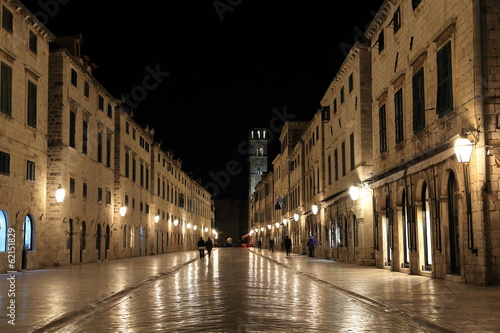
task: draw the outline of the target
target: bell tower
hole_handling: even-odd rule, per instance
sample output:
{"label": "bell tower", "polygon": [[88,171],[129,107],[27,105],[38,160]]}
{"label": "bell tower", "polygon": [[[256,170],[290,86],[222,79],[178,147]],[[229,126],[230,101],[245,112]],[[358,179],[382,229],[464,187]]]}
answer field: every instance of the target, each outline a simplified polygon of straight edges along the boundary
{"label": "bell tower", "polygon": [[268,171],[268,129],[262,128],[256,128],[249,131],[249,196],[252,196],[255,190],[256,185],[262,180],[262,174]]}

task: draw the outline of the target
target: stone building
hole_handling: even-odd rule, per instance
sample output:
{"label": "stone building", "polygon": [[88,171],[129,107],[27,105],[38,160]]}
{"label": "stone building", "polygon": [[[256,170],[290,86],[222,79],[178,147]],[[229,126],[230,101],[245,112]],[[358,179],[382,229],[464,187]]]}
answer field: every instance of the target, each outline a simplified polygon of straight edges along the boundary
{"label": "stone building", "polygon": [[[393,1],[385,1],[365,34],[372,42],[372,87],[373,147],[374,174],[372,179],[378,217],[377,254],[377,266],[409,273],[477,284],[487,285],[499,280],[498,252],[500,243],[498,217],[498,168],[492,148],[498,145],[499,133],[496,112],[497,95],[495,74],[498,70],[498,16],[500,12],[500,3],[493,1]],[[469,163],[460,163],[453,148],[458,138],[467,137],[473,154]]]}
{"label": "stone building", "polygon": [[0,273],[7,271],[14,271],[27,268],[31,269],[40,267],[39,262],[43,255],[42,247],[43,237],[40,232],[47,221],[46,206],[46,195],[53,196],[58,187],[47,182],[47,140],[48,118],[47,110],[48,94],[48,79],[49,44],[55,37],[18,1],[0,1],[0,138]]}
{"label": "stone building", "polygon": [[322,218],[325,231],[323,237],[325,256],[348,262],[355,262],[361,265],[375,265],[373,233],[373,210],[370,185],[364,182],[373,173],[372,156],[371,74],[370,49],[357,42],[348,54],[321,101],[321,110],[322,115],[321,132],[323,136],[319,138],[324,152],[320,186],[321,209],[324,213]]}
{"label": "stone building", "polygon": [[[432,1],[386,0],[368,27],[363,40],[353,46],[320,103],[320,107],[302,134],[304,156],[301,170],[304,190],[298,204],[301,209],[300,229],[317,240],[316,256],[370,265],[406,273],[482,285],[498,284],[500,280],[500,215],[498,203],[500,164],[500,129],[498,105],[498,20],[500,13],[500,2],[487,0],[467,1],[454,0]],[[275,187],[282,197],[290,196],[284,175],[287,160],[282,152],[274,159]],[[273,222],[281,223],[281,216],[273,216]]]}
{"label": "stone building", "polygon": [[84,60],[79,52],[83,42],[81,36],[68,36],[56,39],[51,46],[49,65],[48,146],[47,183],[61,185],[66,191],[65,201],[60,203],[52,196],[48,195],[46,220],[43,228],[39,228],[40,242],[52,245],[44,248],[40,263],[42,267],[95,261],[109,258],[111,232],[110,228],[113,222],[113,204],[112,197],[114,181],[114,119],[117,102],[92,76],[92,63]]}
{"label": "stone building", "polygon": [[13,270],[30,269],[115,259],[175,251],[195,249],[198,238],[216,235],[214,231],[214,204],[209,192],[182,170],[182,163],[170,152],[164,150],[154,137],[155,131],[147,127],[143,128],[133,120],[131,111],[125,111],[121,101],[114,98],[92,75],[94,64],[80,52],[83,41],[81,35],[55,38],[19,1],[0,1],[1,10],[0,47],[0,176],[0,273]]}

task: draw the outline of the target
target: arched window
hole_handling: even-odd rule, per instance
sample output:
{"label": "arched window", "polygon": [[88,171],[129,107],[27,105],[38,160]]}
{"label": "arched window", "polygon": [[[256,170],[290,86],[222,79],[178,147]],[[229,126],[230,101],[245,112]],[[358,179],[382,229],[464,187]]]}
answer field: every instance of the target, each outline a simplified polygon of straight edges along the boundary
{"label": "arched window", "polygon": [[5,211],[0,211],[0,252],[4,252],[7,251],[8,235],[8,220]]}

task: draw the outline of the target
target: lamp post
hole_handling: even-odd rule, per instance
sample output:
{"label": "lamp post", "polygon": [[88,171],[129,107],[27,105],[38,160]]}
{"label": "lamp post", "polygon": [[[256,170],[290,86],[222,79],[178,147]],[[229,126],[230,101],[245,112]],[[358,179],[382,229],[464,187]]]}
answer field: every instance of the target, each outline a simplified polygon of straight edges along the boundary
{"label": "lamp post", "polygon": [[469,163],[471,159],[473,144],[467,137],[462,135],[455,143],[454,147],[455,153],[457,157],[458,162],[463,165],[464,182],[466,201],[467,226],[468,228],[468,247],[473,253],[477,254],[478,250],[474,247],[473,224],[472,214],[471,199],[470,187],[469,170]]}

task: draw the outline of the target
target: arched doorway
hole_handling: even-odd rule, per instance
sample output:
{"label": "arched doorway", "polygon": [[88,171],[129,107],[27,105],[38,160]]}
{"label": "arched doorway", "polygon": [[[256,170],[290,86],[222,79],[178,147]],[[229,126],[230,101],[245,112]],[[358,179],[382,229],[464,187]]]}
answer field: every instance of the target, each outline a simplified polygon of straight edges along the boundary
{"label": "arched doorway", "polygon": [[68,231],[68,240],[69,258],[69,262],[70,264],[73,263],[73,237],[74,233],[73,224],[73,219],[69,219],[68,226],[69,230]]}
{"label": "arched doorway", "polygon": [[97,224],[96,237],[96,241],[97,259],[100,260],[101,260],[101,247],[102,231],[100,223]]}
{"label": "arched doorway", "polygon": [[22,252],[23,250],[22,257],[22,269],[27,269],[28,265],[28,252],[33,250],[34,246],[34,221],[31,215],[26,215],[23,225],[23,241]]}
{"label": "arched doorway", "polygon": [[139,256],[142,256],[143,250],[143,227],[141,227],[143,226],[139,227]]}
{"label": "arched doorway", "polygon": [[107,258],[107,254],[110,247],[110,227],[108,224],[106,227],[105,248],[105,252],[104,253],[105,261]]}
{"label": "arched doorway", "polygon": [[8,250],[7,248],[8,244],[8,227],[9,229],[7,215],[5,211],[0,211],[0,252],[4,252]]}
{"label": "arched doorway", "polygon": [[82,262],[83,262],[83,253],[86,247],[86,222],[84,221],[83,220],[81,228],[80,241],[80,248],[79,261]]}
{"label": "arched doorway", "polygon": [[431,222],[429,189],[425,181],[422,187],[422,210],[421,214],[422,222],[421,226],[422,230],[422,238],[420,244],[420,249],[421,256],[422,270],[429,271],[432,269],[432,255]]}
{"label": "arched doorway", "polygon": [[450,249],[450,273],[461,275],[460,242],[460,236],[458,206],[458,199],[456,194],[458,189],[456,178],[453,172],[450,172],[447,188],[448,200],[448,214]]}

